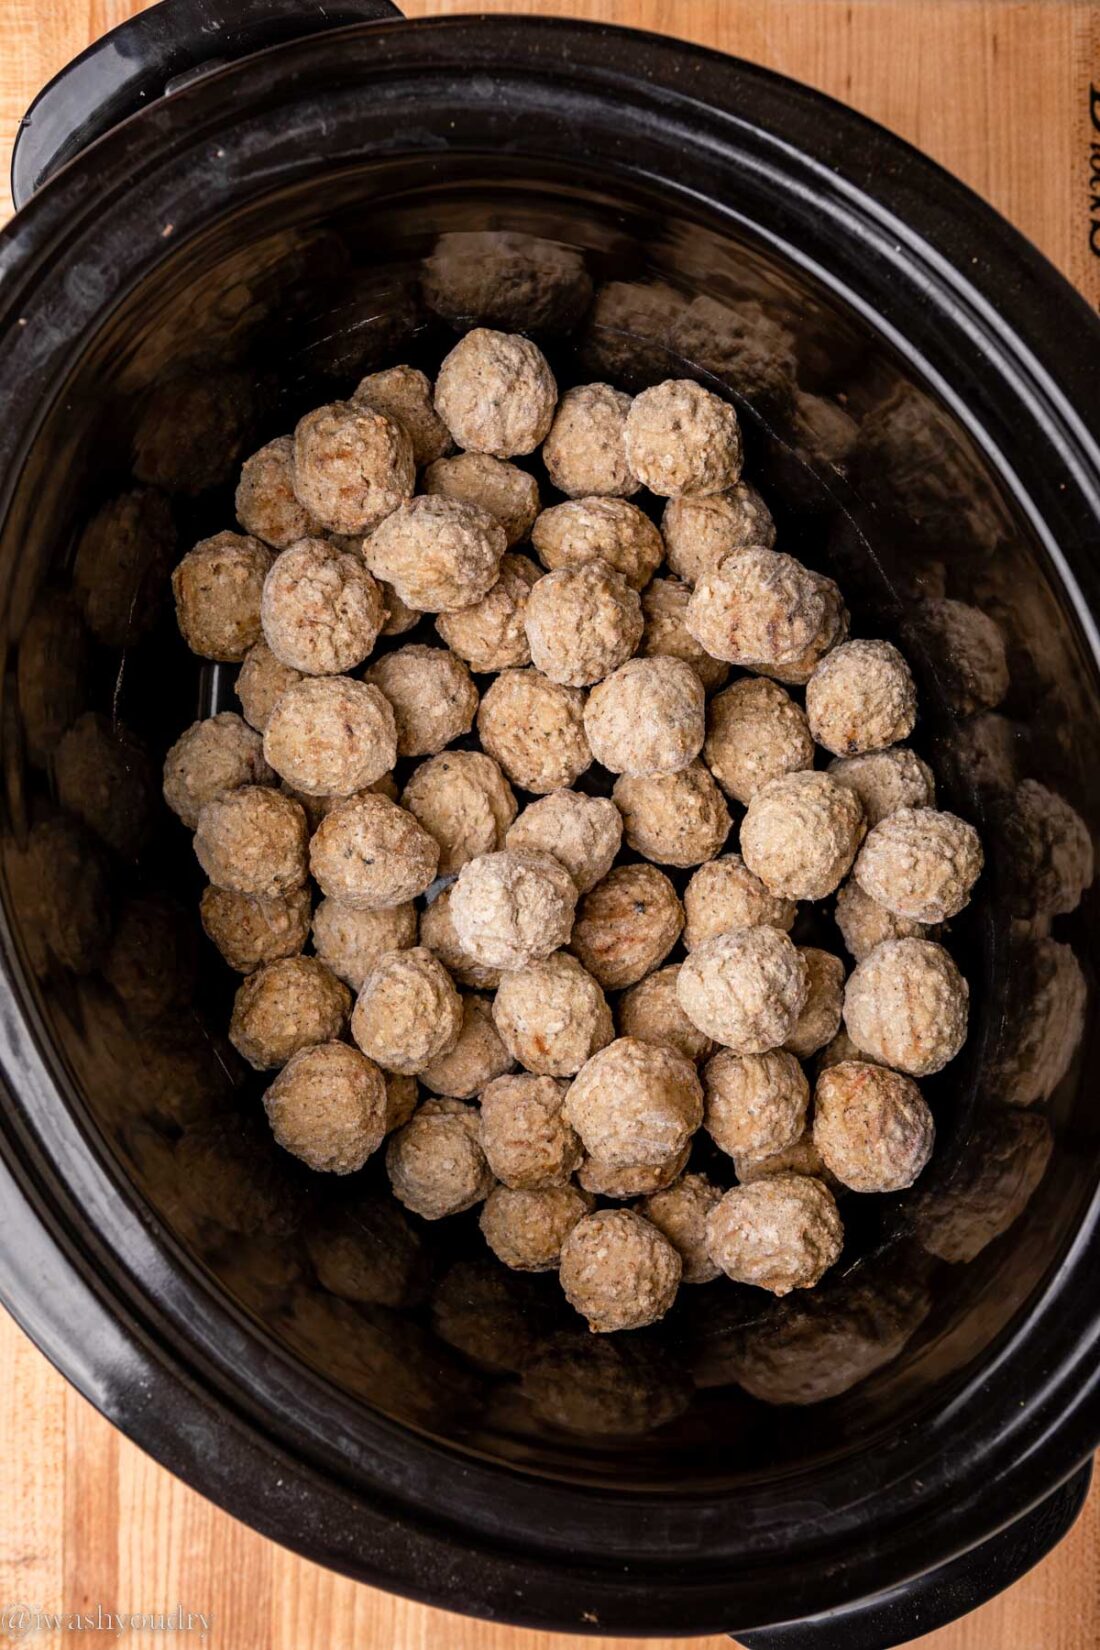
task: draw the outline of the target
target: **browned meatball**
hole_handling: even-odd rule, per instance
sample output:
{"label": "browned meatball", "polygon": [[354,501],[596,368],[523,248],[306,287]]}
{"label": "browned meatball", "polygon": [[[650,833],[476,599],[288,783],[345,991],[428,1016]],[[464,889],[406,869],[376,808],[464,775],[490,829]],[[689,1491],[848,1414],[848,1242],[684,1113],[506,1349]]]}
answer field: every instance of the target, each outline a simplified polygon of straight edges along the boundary
{"label": "browned meatball", "polygon": [[701,1031],[737,1054],[758,1054],[781,1046],[792,1033],[809,991],[806,961],[782,931],[763,925],[722,933],[696,946],[682,966],[677,985],[679,1001],[688,1017]]}
{"label": "browned meatball", "polygon": [[401,797],[401,803],[436,841],[440,850],[438,876],[450,876],[471,860],[504,847],[506,830],[516,815],[516,799],[495,760],[479,751],[446,751],[420,764],[412,774]]}
{"label": "browned meatball", "polygon": [[855,1043],[874,1059],[918,1077],[935,1073],[956,1056],[966,1039],[969,988],[949,954],[939,943],[909,938],[882,942],[855,968],[844,993],[844,1021]]}
{"label": "browned meatball", "polygon": [[812,1288],[841,1254],[844,1230],[831,1193],[818,1181],[805,1176],[781,1174],[738,1186],[727,1192],[707,1217],[707,1247],[713,1261],[734,1281],[754,1285],[781,1296],[794,1289]]}
{"label": "browned meatball", "polygon": [[301,1049],[338,1038],[345,1026],[351,1002],[350,992],[324,965],[314,958],[295,956],[262,965],[241,984],[235,999],[229,1034],[233,1044],[255,1070],[282,1066]]}
{"label": "browned meatball", "polygon": [[299,954],[309,937],[310,917],[310,896],[307,888],[294,889],[285,895],[268,898],[251,896],[208,885],[201,897],[200,914],[204,931],[218,949],[229,966],[242,973],[250,973],[263,964]]}
{"label": "browned meatball", "polygon": [[787,555],[755,546],[729,554],[716,568],[699,579],[688,607],[687,626],[708,654],[789,683],[805,683],[828,650],[844,639],[848,619],[839,590],[832,580],[812,572]]}
{"label": "browned meatball", "polygon": [[557,385],[543,353],[525,337],[477,327],[464,335],[442,362],[436,381],[435,408],[460,447],[504,458],[531,453],[549,433],[557,400]]}
{"label": "browned meatball", "polygon": [[828,1168],[845,1185],[858,1192],[877,1193],[900,1191],[912,1184],[927,1163],[935,1140],[933,1118],[915,1083],[908,1077],[875,1064],[852,1061],[833,1066],[819,1076],[814,1098],[814,1142]]}
{"label": "browned meatball", "polygon": [[605,1210],[583,1217],[569,1233],[561,1247],[559,1275],[567,1300],[587,1321],[591,1331],[601,1333],[640,1328],[663,1317],[674,1302],[682,1270],[680,1255],[655,1226],[629,1210]]}
{"label": "browned meatball", "polygon": [[179,628],[190,650],[204,657],[224,662],[240,662],[261,635],[261,599],[264,582],[273,560],[270,550],[257,539],[224,531],[197,544],[177,566],[171,578]]}
{"label": "browned meatball", "polygon": [[571,786],[590,765],[593,757],[583,725],[584,692],[555,683],[535,669],[502,671],[483,695],[476,723],[483,748],[496,759],[512,783],[539,795]]}
{"label": "browned meatball", "polygon": [[358,554],[319,538],[306,538],[295,543],[276,558],[264,580],[261,609],[264,640],[280,663],[307,675],[334,675],[351,670],[370,655],[385,619],[382,591]]}
{"label": "browned meatball", "polygon": [[299,502],[332,533],[355,534],[368,533],[412,495],[415,478],[415,464],[411,439],[403,427],[387,416],[359,403],[337,402],[306,414],[294,430],[293,487]]}
{"label": "browned meatball", "polygon": [[363,792],[336,806],[320,823],[310,845],[310,868],[323,893],[357,909],[371,910],[404,904],[426,889],[434,879],[439,855],[438,845],[408,812],[374,792]]}
{"label": "browned meatball", "polygon": [[489,1194],[479,1218],[480,1229],[494,1255],[506,1266],[519,1271],[544,1271],[554,1269],[559,1263],[562,1245],[578,1221],[591,1211],[595,1199],[571,1184],[530,1189],[512,1189],[506,1186],[497,1187]]}
{"label": "browned meatball", "polygon": [[600,985],[609,989],[632,985],[658,966],[675,944],[684,925],[684,910],[669,879],[651,865],[637,864],[615,868],[580,901],[569,946]]}
{"label": "browned meatball", "polygon": [[413,1076],[455,1047],[462,1028],[462,1002],[447,973],[432,953],[421,947],[383,954],[361,987],[351,1020],[351,1033],[361,1050],[385,1070]]}
{"label": "browned meatball", "polygon": [[706,495],[721,492],[738,481],[742,463],[742,445],[739,424],[733,407],[691,379],[668,380],[637,395],[626,418],[625,439],[627,461],[633,475],[653,492],[665,498]]}
{"label": "browned meatball", "polygon": [[512,1076],[501,1075],[484,1087],[480,1103],[480,1142],[493,1173],[506,1187],[529,1190],[565,1184],[582,1157],[579,1139],[563,1114],[564,1085],[546,1076],[520,1074]]}
{"label": "browned meatball", "polygon": [[573,1076],[593,1054],[613,1039],[614,1031],[610,1009],[597,981],[574,957],[560,951],[502,975],[492,1010],[498,1031],[513,1056],[531,1072],[556,1077]]}
{"label": "browned meatball", "polygon": [[193,847],[200,864],[213,885],[238,893],[268,898],[286,895],[305,883],[308,834],[305,815],[300,805],[273,789],[244,785],[211,800],[200,811]]}
{"label": "browned meatball", "polygon": [[711,1258],[706,1247],[706,1222],[710,1212],[722,1198],[722,1191],[701,1174],[686,1174],[666,1189],[646,1196],[638,1211],[663,1234],[680,1255],[682,1266],[681,1282],[685,1284],[699,1284],[709,1282],[720,1275],[720,1268]]}
{"label": "browned meatball", "polygon": [[456,1100],[436,1099],[422,1105],[407,1124],[392,1136],[386,1154],[386,1167],[395,1196],[410,1210],[430,1221],[456,1214],[484,1200],[492,1189],[494,1180],[478,1143],[477,1110]]}
{"label": "browned meatball", "polygon": [[619,1038],[591,1057],[574,1080],[565,1098],[565,1114],[590,1154],[611,1168],[656,1163],[683,1149],[701,1123],[703,1115],[703,1092],[694,1064],[672,1048],[648,1044],[632,1038]]}
{"label": "browned meatball", "polygon": [[677,994],[680,965],[671,965],[653,972],[624,993],[618,1004],[617,1024],[620,1036],[671,1047],[695,1062],[713,1052],[713,1042],[690,1021],[680,1005]]}
{"label": "browned meatball", "polygon": [[385,1134],[386,1095],[382,1073],[371,1061],[342,1042],[329,1042],[302,1049],[292,1056],[264,1096],[264,1106],[276,1141],[315,1170],[343,1174],[356,1172],[381,1144]]}

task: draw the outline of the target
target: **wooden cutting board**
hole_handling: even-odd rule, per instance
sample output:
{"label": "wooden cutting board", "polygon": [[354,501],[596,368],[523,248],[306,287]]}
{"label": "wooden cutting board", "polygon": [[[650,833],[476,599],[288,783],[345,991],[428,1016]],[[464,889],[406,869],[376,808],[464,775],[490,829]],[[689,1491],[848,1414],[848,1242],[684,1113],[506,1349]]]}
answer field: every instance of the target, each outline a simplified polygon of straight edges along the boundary
{"label": "wooden cutting board", "polygon": [[[1100,297],[1100,227],[1091,249],[1090,156],[1090,83],[1100,84],[1100,7],[1051,0],[728,0],[480,0],[403,0],[409,16],[468,10],[559,13],[674,33],[770,66],[842,98],[911,140],[965,180],[1033,239],[1094,304]],[[69,1611],[167,1611],[179,1605],[212,1618],[209,1634],[179,1640],[220,1650],[493,1650],[566,1650],[575,1640],[480,1623],[417,1606],[344,1580],[288,1554],[223,1514],[163,1471],[121,1436],[63,1381],[7,1318],[0,1312],[0,1460],[7,1464],[0,1506],[0,1603]],[[1036,1571],[966,1620],[918,1642],[927,1650],[1091,1650],[1100,1643],[1100,1494],[1097,1488],[1071,1536]],[[0,170],[7,179],[7,142],[34,91],[93,38],[141,8],[140,0],[2,0],[0,15]],[[82,1645],[117,1643],[115,1636],[81,1633]],[[596,1638],[594,1650],[629,1642]],[[11,208],[0,194],[0,222]],[[716,1650],[729,1640],[704,1641]]]}

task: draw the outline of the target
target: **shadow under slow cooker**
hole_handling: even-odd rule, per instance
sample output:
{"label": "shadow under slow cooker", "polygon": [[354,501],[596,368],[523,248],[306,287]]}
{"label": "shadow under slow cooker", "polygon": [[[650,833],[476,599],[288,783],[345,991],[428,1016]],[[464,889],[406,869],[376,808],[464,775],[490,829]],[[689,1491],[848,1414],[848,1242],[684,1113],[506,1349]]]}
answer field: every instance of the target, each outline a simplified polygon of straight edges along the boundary
{"label": "shadow under slow cooker", "polygon": [[[1093,660],[1052,570],[1051,554],[948,408],[866,320],[840,307],[810,274],[636,192],[607,198],[546,164],[479,174],[445,156],[347,169],[243,207],[177,247],[113,309],[28,453],[0,552],[11,643],[2,741],[7,804],[1,852],[7,909],[49,1039],[65,1064],[75,1113],[167,1231],[268,1337],[360,1404],[457,1447],[562,1479],[680,1491],[750,1482],[868,1446],[932,1410],[983,1363],[1066,1250],[1094,1182],[1098,1121],[1084,1073],[1100,1052],[1082,963],[1093,918],[1091,828],[1100,716]],[[510,1275],[488,1257],[473,1215],[431,1226],[396,1205],[378,1157],[347,1181],[311,1176],[272,1144],[258,1100],[266,1081],[243,1067],[224,1036],[236,977],[203,939],[197,918],[202,879],[184,830],[159,799],[164,752],[195,715],[236,708],[230,668],[199,665],[176,634],[167,575],[196,539],[234,525],[233,490],[242,459],[318,403],[347,395],[365,371],[404,360],[433,371],[459,330],[475,323],[532,332],[566,382],[601,377],[633,390],[668,376],[694,376],[735,400],[746,432],[746,471],[777,517],[779,546],[841,582],[857,634],[894,638],[912,660],[923,695],[914,745],[936,768],[942,802],[978,824],[988,867],[950,942],[971,985],[972,1031],[965,1053],[926,1087],[939,1136],[931,1168],[908,1194],[843,1200],[847,1247],[823,1288],[782,1301],[723,1280],[684,1291],[664,1323],[625,1337],[589,1337],[550,1275]],[[841,950],[829,903],[795,937]],[[730,1178],[702,1140],[698,1164]]]}

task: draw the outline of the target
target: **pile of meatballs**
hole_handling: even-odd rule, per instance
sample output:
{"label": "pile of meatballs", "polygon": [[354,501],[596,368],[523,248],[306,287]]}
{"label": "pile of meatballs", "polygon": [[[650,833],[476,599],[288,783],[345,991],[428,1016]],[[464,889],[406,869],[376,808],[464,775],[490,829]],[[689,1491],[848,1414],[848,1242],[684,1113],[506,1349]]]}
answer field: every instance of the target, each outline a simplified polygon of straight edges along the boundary
{"label": "pile of meatballs", "polygon": [[[937,934],[967,903],[983,862],[974,827],[936,806],[933,772],[907,744],[918,706],[909,665],[888,640],[854,639],[838,585],[777,549],[770,510],[743,475],[736,410],[694,380],[668,380],[632,397],[603,382],[559,390],[545,356],[527,337],[480,328],[464,334],[430,380],[409,365],[370,374],[347,400],[317,408],[245,462],[235,500],[239,527],[197,543],[172,575],[179,630],[197,656],[237,664],[241,715],[226,710],[190,726],[166,756],[163,794],[186,827],[206,878],[201,923],[240,983],[229,1037],[254,1069],[276,1072],[263,1101],[276,1142],[316,1171],[351,1174],[381,1149],[395,1197],[430,1222],[476,1207],[486,1244],[511,1269],[557,1270],[567,1299],[597,1333],[641,1328],[666,1314],[680,1287],[726,1276],[780,1295],[814,1286],[841,1255],[843,1195],[897,1192],[916,1180],[933,1150],[933,1118],[917,1083],[957,1056],[967,1034],[968,986]],[[854,963],[789,938],[801,902],[834,900],[836,924]],[[724,1178],[686,1170],[700,1129],[731,1165]],[[537,453],[562,501],[543,507],[537,479],[513,460]],[[427,615],[437,641],[400,643]],[[681,897],[664,867],[690,871]],[[682,939],[685,961],[661,966]]]}

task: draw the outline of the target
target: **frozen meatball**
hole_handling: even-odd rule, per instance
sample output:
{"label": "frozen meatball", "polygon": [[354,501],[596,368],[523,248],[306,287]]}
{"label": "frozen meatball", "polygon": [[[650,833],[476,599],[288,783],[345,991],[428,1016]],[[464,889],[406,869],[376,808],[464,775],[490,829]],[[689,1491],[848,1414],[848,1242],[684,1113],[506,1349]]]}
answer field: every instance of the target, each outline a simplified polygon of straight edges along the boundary
{"label": "frozen meatball", "polygon": [[127,861],[135,858],[146,843],[152,829],[156,794],[156,769],[143,742],[115,718],[87,711],[63,734],[54,756],[54,776],[59,803],[88,826],[104,843]]}
{"label": "frozen meatball", "polygon": [[245,895],[210,885],[205,889],[200,902],[200,915],[204,931],[230,967],[242,973],[250,973],[263,964],[299,954],[304,948],[310,929],[310,896],[307,888],[297,888],[282,896],[267,898]]}
{"label": "frozen meatball", "polygon": [[105,503],[86,526],[78,543],[72,569],[73,589],[91,633],[101,642],[110,647],[127,646],[144,635],[159,616],[176,547],[176,531],[169,502],[156,490],[139,488]]}
{"label": "frozen meatball", "polygon": [[397,755],[408,757],[434,755],[471,729],[478,705],[478,693],[465,663],[449,650],[418,644],[411,644],[382,656],[365,672],[365,680],[379,688],[393,707],[397,732]]}
{"label": "frozen meatball", "polygon": [[578,1133],[587,1152],[611,1168],[658,1162],[683,1149],[699,1126],[703,1116],[703,1091],[694,1064],[674,1049],[628,1038],[618,1038],[591,1057],[575,1078],[565,1097],[565,1115]]}
{"label": "frozen meatball", "polygon": [[816,1068],[819,1073],[845,1061],[854,1060],[875,1063],[866,1051],[859,1050],[842,1024],[841,1028],[830,1042],[818,1055],[816,1062]]}
{"label": "frozen meatball", "polygon": [[264,638],[272,652],[284,664],[307,675],[332,675],[351,670],[371,653],[385,618],[382,591],[358,554],[339,548],[324,539],[312,538],[300,541],[278,555],[264,582],[261,609]]}
{"label": "frozen meatball", "polygon": [[[1033,779],[1023,780],[997,810],[1008,861],[1014,913],[1026,917],[1043,917],[1074,912],[1094,876],[1094,852],[1088,827],[1078,812],[1061,796]],[[950,819],[951,815],[938,815],[939,820]]]}
{"label": "frozen meatball", "polygon": [[293,487],[298,500],[330,532],[347,535],[370,532],[414,493],[415,463],[411,439],[405,429],[391,418],[362,404],[338,402],[312,410],[300,420],[294,433]]}
{"label": "frozen meatball", "polygon": [[562,1288],[571,1305],[587,1320],[590,1330],[598,1334],[641,1328],[662,1318],[674,1302],[683,1267],[678,1252],[655,1226],[630,1210],[603,1210],[584,1217],[574,1226],[562,1244],[559,1271]]}
{"label": "frozen meatball", "polygon": [[405,1075],[416,1075],[440,1056],[455,1048],[463,1025],[462,1002],[450,978],[435,956],[423,947],[385,953],[368,976],[359,993],[351,1019],[352,1037],[365,1054],[386,1070]]}
{"label": "frozen meatball", "polygon": [[360,910],[327,897],[318,904],[311,921],[314,951],[330,970],[356,993],[381,957],[392,951],[409,949],[417,943],[417,912],[412,902],[378,910]]}
{"label": "frozen meatball", "polygon": [[533,452],[550,431],[557,400],[557,385],[542,351],[524,337],[476,327],[460,339],[441,364],[436,382],[435,408],[459,446],[465,450],[486,453],[501,459]]}
{"label": "frozen meatball", "polygon": [[262,638],[248,652],[239,671],[235,689],[247,722],[262,733],[278,700],[286,690],[302,680],[302,673],[277,659]]}
{"label": "frozen meatball", "polygon": [[614,803],[606,798],[588,796],[574,791],[563,790],[555,792],[527,806],[507,831],[506,844],[510,849],[526,849],[552,853],[569,870],[580,894],[585,893],[607,874],[620,847],[622,838],[622,818]]}
{"label": "frozen meatball", "polygon": [[902,808],[894,812],[870,830],[855,866],[855,878],[864,891],[894,915],[923,923],[939,923],[957,915],[968,902],[974,884],[981,871],[984,857],[978,834],[970,824],[952,814],[928,808]]}
{"label": "frozen meatball", "polygon": [[397,732],[391,703],[376,686],[340,676],[305,678],[284,693],[272,713],[263,737],[263,751],[269,765],[296,791],[321,797],[349,796],[372,785],[391,769],[397,756]]}
{"label": "frozen meatball", "polygon": [[896,746],[886,750],[835,759],[829,764],[828,771],[832,776],[855,791],[863,804],[868,830],[899,809],[933,807],[935,800],[935,782],[931,769],[917,754],[905,746]]}
{"label": "frozen meatball", "polygon": [[609,565],[598,559],[575,566],[565,566],[544,576],[531,589],[525,611],[525,628],[534,665],[553,681],[578,688],[602,680],[632,656],[642,638],[643,622],[639,597]]}
{"label": "frozen meatball", "polygon": [[420,1088],[414,1076],[384,1071],[386,1090],[386,1130],[388,1134],[403,1126],[412,1116],[420,1101]]}
{"label": "frozen meatball", "polygon": [[194,830],[203,806],[214,797],[243,785],[265,785],[274,783],[275,775],[264,759],[261,736],[232,712],[221,712],[215,716],[193,723],[170,749],[165,760],[163,790],[165,801],[187,827]]}
{"label": "frozen meatball", "polygon": [[392,585],[383,580],[378,580],[382,594],[384,611],[384,620],[380,633],[382,637],[394,637],[406,633],[415,627],[423,617],[421,613],[409,607],[400,597]]}
{"label": "frozen meatball", "polygon": [[573,1076],[596,1051],[612,1041],[614,1031],[611,1013],[600,985],[574,957],[560,951],[503,975],[498,988],[492,1011],[497,1028],[509,1052],[529,1071],[546,1076]]}
{"label": "frozen meatball", "polygon": [[814,1142],[828,1168],[842,1184],[855,1191],[867,1193],[895,1192],[910,1186],[920,1174],[932,1153],[935,1122],[915,1083],[909,1077],[876,1064],[852,1061],[833,1066],[819,1076],[814,1095]]}
{"label": "frozen meatball", "polygon": [[199,542],[182,560],[171,575],[178,627],[192,653],[220,662],[240,662],[261,635],[261,600],[264,583],[274,559],[270,550],[256,538],[225,532]]}
{"label": "frozen meatball", "polygon": [[560,399],[553,423],[541,450],[543,460],[552,484],[569,497],[602,496],[628,496],[636,492],[640,485],[627,464],[624,439],[625,423],[631,404],[631,397],[603,382],[571,387]]}
{"label": "frozen meatball", "polygon": [[1004,639],[996,622],[975,606],[946,598],[929,598],[919,603],[906,628],[929,656],[938,687],[957,716],[966,716],[996,707],[1008,692],[1010,680]]}
{"label": "frozen meatball", "polygon": [[375,793],[363,792],[336,806],[321,822],[309,845],[310,869],[323,894],[359,909],[370,910],[402,905],[427,889],[435,878],[439,855],[438,845],[409,812]]}
{"label": "frozen meatball", "polygon": [[780,1047],[792,1033],[808,993],[808,969],[804,958],[784,933],[767,925],[722,933],[697,945],[681,967],[677,989],[681,1008],[701,1031],[737,1054],[757,1054]]}
{"label": "frozen meatball", "polygon": [[450,434],[434,409],[432,385],[424,373],[408,365],[400,365],[370,374],[362,379],[351,398],[352,404],[363,405],[390,418],[405,430],[411,441],[415,461],[418,466],[427,465],[447,454],[452,448]]}
{"label": "frozen meatball", "polygon": [[807,996],[795,1026],[785,1043],[785,1048],[803,1060],[829,1043],[836,1034],[841,1024],[845,970],[840,958],[816,947],[799,947],[807,968]]}
{"label": "frozen meatball", "polygon": [[505,534],[497,521],[482,509],[441,496],[423,494],[398,507],[363,543],[363,558],[373,574],[390,584],[403,602],[417,611],[438,613],[465,609],[481,601],[496,583],[506,546]]}
{"label": "frozen meatball", "polygon": [[631,659],[591,691],[584,713],[584,728],[594,757],[614,773],[644,776],[673,773],[688,766],[700,754],[705,730],[705,695],[701,681],[689,665],[676,658]]}
{"label": "frozen meatball", "polygon": [[618,1028],[620,1036],[673,1048],[690,1060],[697,1061],[713,1052],[713,1043],[688,1018],[679,1004],[677,993],[679,965],[672,965],[654,972],[625,992],[618,1005]]}
{"label": "frozen meatball", "polygon": [[493,1021],[491,1000],[485,996],[469,993],[462,997],[462,1023],[458,1039],[452,1048],[435,1058],[418,1073],[421,1084],[433,1093],[459,1099],[472,1099],[484,1089],[513,1068],[514,1062],[501,1040]]}
{"label": "frozen meatball", "polygon": [[793,925],[797,908],[794,901],[776,897],[745,865],[740,855],[732,853],[700,866],[690,879],[684,894],[685,923],[684,942],[687,950],[691,951],[706,940],[730,930],[764,925],[788,932]]}
{"label": "frozen meatball", "polygon": [[561,1185],[566,1183],[581,1159],[581,1146],[576,1134],[563,1115],[564,1085],[547,1076],[522,1074],[513,1076],[501,1075],[484,1087],[480,1104],[480,1143],[494,1175],[508,1188],[528,1190]]}
{"label": "frozen meatball", "polygon": [[510,780],[524,789],[540,795],[571,786],[591,764],[592,754],[584,728],[584,692],[555,683],[534,669],[503,671],[483,695],[476,724],[483,748],[494,757]]}
{"label": "frozen meatball", "polygon": [[813,572],[789,556],[757,545],[733,553],[698,580],[687,610],[688,629],[710,655],[791,684],[807,683],[821,658],[847,634],[847,617],[840,591],[832,580]]}
{"label": "frozen meatball", "polygon": [[642,510],[625,499],[593,497],[568,501],[547,509],[538,516],[531,529],[531,542],[542,563],[550,570],[599,559],[609,564],[633,589],[642,590],[663,559],[664,547],[659,530]]}
{"label": "frozen meatball", "polygon": [[271,441],[245,461],[236,490],[235,509],[238,522],[245,533],[261,540],[276,549],[283,549],[299,540],[316,537],[323,530],[321,525],[298,500],[293,489],[294,438],[286,436]]}
{"label": "frozen meatball", "polygon": [[450,912],[454,884],[441,890],[420,915],[420,943],[437,956],[456,981],[473,989],[494,990],[500,983],[503,971],[478,964],[462,947],[454,928]]}
{"label": "frozen meatball", "polygon": [[661,1232],[681,1256],[682,1268],[681,1281],[685,1284],[703,1284],[720,1276],[720,1268],[711,1258],[706,1247],[706,1224],[709,1214],[722,1197],[722,1191],[701,1174],[686,1174],[668,1188],[650,1195],[641,1204],[638,1212]]}
{"label": "frozen meatball", "polygon": [[264,1096],[264,1108],[277,1143],[316,1171],[346,1174],[358,1171],[384,1140],[386,1103],[384,1078],[378,1067],[349,1045],[332,1040],[294,1053]]}
{"label": "frozen meatball", "polygon": [[634,476],[658,496],[669,498],[718,494],[738,482],[742,465],[742,443],[735,409],[693,380],[667,380],[639,394],[630,407],[625,428],[626,459]]}
{"label": "frozen meatball", "polygon": [[781,1297],[794,1289],[812,1288],[839,1257],[843,1244],[843,1228],[833,1196],[819,1180],[799,1175],[779,1174],[730,1189],[711,1212],[707,1222],[707,1251],[725,1274],[737,1282],[754,1285]]}
{"label": "frozen meatball", "polygon": [[825,1165],[813,1140],[812,1126],[808,1125],[791,1144],[779,1150],[758,1157],[738,1155],[734,1159],[734,1169],[738,1182],[744,1184],[772,1175],[786,1173],[812,1176],[829,1184],[834,1193],[838,1184]]}
{"label": "frozen meatball", "polygon": [[487,1198],[479,1218],[480,1229],[491,1250],[504,1265],[520,1271],[545,1271],[557,1268],[563,1243],[578,1221],[592,1211],[594,1198],[570,1184],[530,1189],[495,1188]]}
{"label": "frozen meatball", "polygon": [[[295,789],[282,780],[278,787],[283,793],[301,805],[305,813],[310,832],[314,833],[324,818],[350,797],[340,795],[314,796]],[[394,802],[398,800],[399,793],[392,773],[387,773],[366,789]]]}
{"label": "frozen meatball", "polygon": [[770,781],[754,794],[741,825],[740,846],[745,863],[775,894],[792,899],[820,900],[835,890],[853,863],[866,829],[861,802],[855,792],[823,772],[799,771]]}
{"label": "frozen meatball", "polygon": [[849,878],[837,892],[835,918],[848,950],[857,962],[861,961],[877,946],[886,940],[925,937],[926,925],[895,916],[864,892],[854,878]]}
{"label": "frozen meatball", "polygon": [[267,787],[243,786],[211,800],[200,811],[194,842],[195,854],[211,883],[232,892],[269,898],[288,894],[306,882],[308,830],[302,807],[281,793]]}
{"label": "frozen meatball", "polygon": [[844,1022],[855,1044],[873,1059],[917,1077],[937,1072],[958,1054],[966,1038],[969,988],[948,952],[936,942],[918,939],[884,941],[859,963],[847,982],[844,999]]}
{"label": "frozen meatball", "polygon": [[463,452],[452,457],[441,459],[430,465],[422,477],[423,492],[430,495],[437,495],[480,508],[497,521],[504,531],[509,548],[527,540],[540,508],[540,496],[536,479],[515,465],[481,452]]}
{"label": "frozen meatball", "polygon": [[623,817],[626,843],[635,851],[653,861],[680,867],[697,865],[716,856],[724,845],[731,826],[731,817],[719,789],[704,764],[696,760],[679,772],[648,777],[622,775],[615,783],[612,796]]}
{"label": "frozen meatball", "polygon": [[690,633],[686,623],[687,608],[691,593],[689,585],[677,579],[654,578],[641,597],[644,627],[640,652],[646,657],[666,656],[683,660],[693,669],[708,692],[721,687],[729,677],[729,665],[710,657]]}
{"label": "frozen meatball", "polygon": [[300,1049],[339,1038],[345,1027],[352,994],[321,962],[311,957],[295,956],[266,963],[246,978],[236,993],[229,1032],[230,1040],[252,1067],[260,1069],[281,1067]]}
{"label": "frozen meatball", "polygon": [[582,1188],[594,1195],[619,1200],[647,1196],[671,1186],[683,1172],[691,1151],[690,1141],[679,1151],[655,1163],[632,1164],[624,1166],[611,1165],[600,1159],[586,1154],[577,1172],[577,1179]]}
{"label": "frozen meatball", "polygon": [[728,554],[754,546],[772,548],[777,534],[770,512],[757,491],[747,482],[741,481],[729,489],[709,495],[671,498],[664,508],[661,525],[670,569],[688,584],[693,585],[706,574],[713,572]]}
{"label": "frozen meatball", "polygon": [[522,968],[537,958],[545,957],[569,941],[578,891],[566,869],[550,855],[538,852],[502,850],[470,861],[461,870],[452,895],[451,916],[461,944],[480,963],[508,970]]}
{"label": "frozen meatball", "polygon": [[723,1048],[708,1061],[703,1074],[705,1101],[704,1126],[719,1148],[732,1157],[758,1158],[790,1147],[805,1129],[809,1099],[809,1084],[796,1057],[786,1050],[774,1049],[763,1053],[739,1055]]}
{"label": "frozen meatball", "polygon": [[440,614],[434,624],[442,640],[475,671],[486,674],[526,666],[532,661],[525,626],[526,609],[531,589],[541,575],[533,563],[524,556],[505,554],[500,565],[500,576],[489,592],[479,602],[458,611]]}
{"label": "frozen meatball", "polygon": [[747,677],[737,681],[713,698],[707,708],[704,760],[727,795],[746,805],[763,785],[786,774],[813,767],[814,745],[804,712],[779,685],[765,677]]}
{"label": "frozen meatball", "polygon": [[455,875],[469,860],[504,847],[505,834],[516,813],[516,800],[496,761],[480,752],[454,751],[442,753],[419,765],[411,776],[400,799],[403,807],[409,811],[440,846],[438,876]]}
{"label": "frozen meatball", "polygon": [[910,735],[916,718],[916,690],[909,667],[899,651],[886,640],[855,640],[838,645],[818,664],[806,687],[806,714],[814,739],[836,756],[844,757],[880,751]]}
{"label": "frozen meatball", "polygon": [[406,1125],[392,1136],[386,1153],[386,1166],[393,1192],[400,1202],[426,1220],[435,1220],[456,1214],[484,1200],[493,1188],[493,1178],[477,1140],[478,1126],[476,1108],[451,1100],[431,1100],[421,1106]]}
{"label": "frozen meatball", "polygon": [[601,986],[608,990],[633,985],[659,965],[675,944],[684,925],[684,910],[669,879],[652,865],[634,864],[615,868],[583,897],[577,912],[570,947]]}

